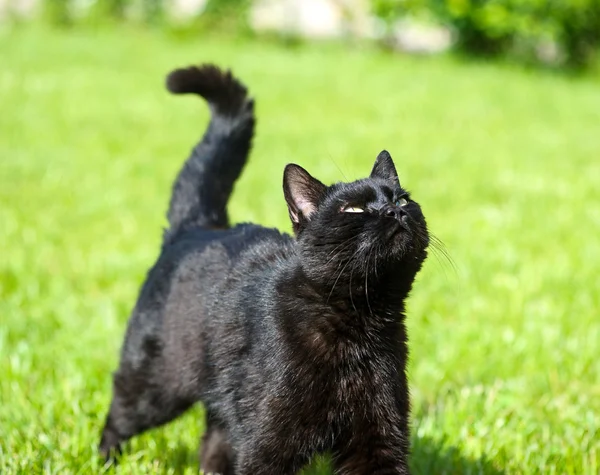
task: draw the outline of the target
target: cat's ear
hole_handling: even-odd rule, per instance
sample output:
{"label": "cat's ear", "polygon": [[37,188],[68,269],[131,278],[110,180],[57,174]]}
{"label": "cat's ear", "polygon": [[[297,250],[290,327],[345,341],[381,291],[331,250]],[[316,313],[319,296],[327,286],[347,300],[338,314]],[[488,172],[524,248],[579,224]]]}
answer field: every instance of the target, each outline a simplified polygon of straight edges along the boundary
{"label": "cat's ear", "polygon": [[284,194],[293,228],[297,232],[316,210],[319,203],[323,197],[326,190],[326,186],[316,179],[311,176],[306,170],[299,166],[294,164],[288,164],[284,170],[283,185]]}
{"label": "cat's ear", "polygon": [[399,187],[399,181],[397,172],[391,156],[386,150],[382,150],[379,154],[376,160],[370,176],[372,178],[381,178],[387,180],[392,180]]}

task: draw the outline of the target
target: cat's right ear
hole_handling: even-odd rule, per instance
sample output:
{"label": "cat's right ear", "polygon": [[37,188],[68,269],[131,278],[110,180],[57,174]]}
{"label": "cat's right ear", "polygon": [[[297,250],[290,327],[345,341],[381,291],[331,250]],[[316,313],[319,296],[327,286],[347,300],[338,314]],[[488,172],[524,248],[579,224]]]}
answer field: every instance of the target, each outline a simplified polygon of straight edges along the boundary
{"label": "cat's right ear", "polygon": [[381,151],[376,160],[370,176],[372,178],[381,178],[393,182],[398,188],[400,185],[397,172],[393,161],[391,155],[385,150]]}
{"label": "cat's right ear", "polygon": [[324,196],[326,190],[326,186],[318,180],[311,176],[306,170],[299,166],[294,164],[289,164],[285,167],[283,181],[283,190],[294,232],[298,233],[305,223],[309,220],[311,216],[316,210],[319,203]]}

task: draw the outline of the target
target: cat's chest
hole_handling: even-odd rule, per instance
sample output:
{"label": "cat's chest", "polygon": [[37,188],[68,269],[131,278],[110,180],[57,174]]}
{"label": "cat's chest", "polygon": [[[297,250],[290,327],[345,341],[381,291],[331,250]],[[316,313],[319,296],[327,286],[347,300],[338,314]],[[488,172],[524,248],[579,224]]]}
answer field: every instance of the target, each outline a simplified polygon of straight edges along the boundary
{"label": "cat's chest", "polygon": [[327,377],[332,392],[338,400],[351,398],[360,399],[374,395],[392,382],[399,370],[399,361],[391,354],[384,354],[364,348],[351,348],[339,349],[337,355],[333,357],[331,363],[324,371]]}
{"label": "cat's chest", "polygon": [[285,375],[281,381],[293,407],[302,407],[306,413],[322,412],[321,419],[329,419],[333,413],[340,417],[367,412],[377,400],[391,403],[404,385],[407,348],[404,326],[398,318],[395,323],[385,326],[373,321],[377,317],[369,315],[371,320],[343,312],[332,312],[328,309],[322,309],[318,319],[296,319],[282,333],[284,344],[284,361]]}
{"label": "cat's chest", "polygon": [[376,348],[343,342],[330,346],[329,351],[310,355],[303,355],[290,369],[291,373],[289,381],[293,381],[298,397],[305,398],[309,395],[322,404],[327,403],[337,407],[345,404],[349,406],[360,405],[376,398],[382,393],[393,393],[393,387],[400,383],[404,372],[404,365],[401,360],[400,352],[386,351]]}
{"label": "cat's chest", "polygon": [[370,361],[349,360],[343,364],[331,365],[314,365],[304,364],[300,367],[288,368],[288,376],[282,381],[283,386],[267,395],[268,407],[277,409],[272,415],[300,432],[307,430],[310,434],[319,433],[335,435],[352,429],[358,421],[371,421],[376,415],[372,411],[396,406],[402,380],[390,361],[382,361],[375,358]]}

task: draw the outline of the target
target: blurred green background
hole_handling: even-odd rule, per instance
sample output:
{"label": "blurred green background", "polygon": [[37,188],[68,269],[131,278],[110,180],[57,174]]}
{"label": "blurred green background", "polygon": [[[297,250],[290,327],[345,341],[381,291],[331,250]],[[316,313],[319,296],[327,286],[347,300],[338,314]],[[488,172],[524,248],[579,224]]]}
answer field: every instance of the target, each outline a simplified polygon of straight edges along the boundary
{"label": "blurred green background", "polygon": [[[413,405],[412,465],[415,474],[597,474],[600,470],[600,244],[600,77],[597,66],[597,3],[593,1],[414,1],[274,2],[269,18],[267,2],[214,1],[204,2],[46,1],[0,2],[0,336],[0,473],[98,473],[106,471],[96,456],[96,444],[110,396],[110,382],[129,313],[146,272],[157,256],[172,180],[208,121],[208,112],[201,100],[168,96],[163,87],[164,75],[174,67],[209,61],[232,68],[256,97],[258,124],[252,159],[236,187],[230,209],[234,221],[253,221],[290,230],[281,188],[283,165],[296,161],[326,183],[366,176],[378,152],[386,147],[395,159],[402,182],[421,203],[433,233],[444,242],[451,260],[433,250],[409,301],[410,376]],[[170,425],[132,440],[116,473],[197,473],[197,446],[203,428],[200,407]],[[326,459],[306,473],[329,474]]]}

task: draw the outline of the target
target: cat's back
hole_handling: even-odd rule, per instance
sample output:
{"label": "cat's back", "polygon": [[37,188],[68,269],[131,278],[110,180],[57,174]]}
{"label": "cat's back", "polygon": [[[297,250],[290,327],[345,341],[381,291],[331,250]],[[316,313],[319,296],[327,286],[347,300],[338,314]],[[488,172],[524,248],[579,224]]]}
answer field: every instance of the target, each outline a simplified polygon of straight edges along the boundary
{"label": "cat's back", "polygon": [[169,302],[176,302],[177,306],[195,306],[208,298],[218,298],[229,281],[237,279],[241,269],[251,270],[255,269],[259,274],[261,268],[268,267],[276,255],[279,259],[285,255],[293,244],[293,238],[274,229],[251,224],[241,224],[232,228],[222,229],[193,228],[181,233],[164,246],[156,263],[150,270],[140,293],[138,307],[159,309]]}
{"label": "cat's back", "polygon": [[232,228],[226,229],[216,229],[194,228],[187,231],[178,236],[169,244],[163,248],[160,260],[177,263],[177,267],[191,267],[197,270],[199,275],[207,274],[207,270],[197,266],[195,260],[199,259],[204,264],[220,264],[223,269],[240,264],[249,257],[254,258],[262,253],[267,260],[270,253],[280,254],[284,250],[290,246],[293,241],[291,237],[273,228],[268,228],[253,224],[240,224]]}

